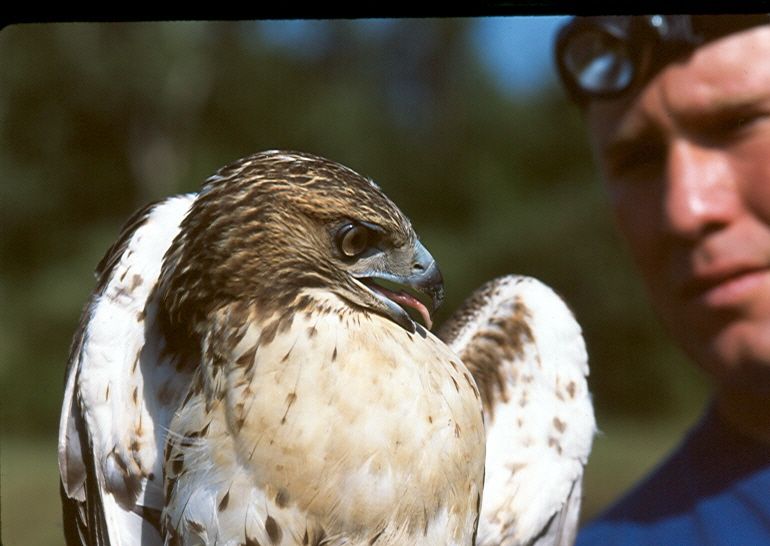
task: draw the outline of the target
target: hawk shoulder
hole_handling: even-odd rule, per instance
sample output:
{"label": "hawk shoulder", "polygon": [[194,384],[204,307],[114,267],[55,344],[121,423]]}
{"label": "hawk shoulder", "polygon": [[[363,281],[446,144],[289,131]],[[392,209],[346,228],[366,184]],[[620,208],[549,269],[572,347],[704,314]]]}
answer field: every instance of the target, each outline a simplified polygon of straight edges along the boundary
{"label": "hawk shoulder", "polygon": [[589,371],[585,346],[580,327],[563,300],[548,287],[535,279],[521,276],[508,276],[491,281],[476,291],[439,331],[439,335],[460,357],[473,374],[483,397],[487,433],[486,474],[478,539],[478,545],[572,545],[577,528],[583,470],[589,454],[595,429],[595,421],[586,379]]}

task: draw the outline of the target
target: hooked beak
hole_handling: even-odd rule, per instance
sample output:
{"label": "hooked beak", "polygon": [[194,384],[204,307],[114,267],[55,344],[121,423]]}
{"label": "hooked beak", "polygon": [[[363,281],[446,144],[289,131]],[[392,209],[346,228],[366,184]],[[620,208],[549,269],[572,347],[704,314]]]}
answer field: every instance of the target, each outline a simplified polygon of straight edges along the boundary
{"label": "hooked beak", "polygon": [[[443,278],[434,259],[418,240],[412,248],[398,251],[386,261],[387,266],[369,269],[355,275],[384,305],[390,318],[409,331],[414,332],[416,328],[415,323],[405,309],[406,306],[417,311],[429,330],[432,326],[432,316],[444,300]],[[419,295],[428,300],[427,303],[415,296]]]}

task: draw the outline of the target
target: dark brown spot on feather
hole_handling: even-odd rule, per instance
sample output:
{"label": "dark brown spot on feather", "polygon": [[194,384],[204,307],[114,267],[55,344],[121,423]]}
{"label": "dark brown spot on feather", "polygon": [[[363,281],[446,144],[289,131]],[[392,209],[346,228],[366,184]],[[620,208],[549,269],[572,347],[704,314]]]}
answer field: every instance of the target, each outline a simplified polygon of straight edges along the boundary
{"label": "dark brown spot on feather", "polygon": [[575,397],[576,389],[576,385],[574,381],[572,381],[568,384],[567,389],[567,391],[570,397],[570,398],[574,399]]}
{"label": "dark brown spot on feather", "polygon": [[261,544],[256,538],[248,537],[247,535],[246,539],[246,543],[245,541],[244,546],[261,546]]}
{"label": "dark brown spot on feather", "polygon": [[172,462],[172,472],[175,476],[179,476],[184,466],[184,458],[183,454],[179,453],[176,458]]}
{"label": "dark brown spot on feather", "polygon": [[294,309],[287,309],[284,314],[280,317],[279,322],[278,329],[278,333],[283,333],[287,331],[291,326],[293,322],[294,318]]}
{"label": "dark brown spot on feather", "polygon": [[459,438],[461,430],[459,426],[459,424],[455,423],[454,432],[456,438]]}
{"label": "dark brown spot on feather", "polygon": [[457,392],[459,392],[459,386],[457,382],[454,378],[455,377],[451,377],[452,381]]}
{"label": "dark brown spot on feather", "polygon": [[[375,535],[369,540],[369,546],[373,546],[384,532],[384,528]],[[426,521],[426,525],[424,530],[424,534],[427,535],[427,519]]]}
{"label": "dark brown spot on feather", "polygon": [[[313,298],[307,295],[304,295],[298,298],[296,302],[295,307],[296,312],[298,312],[312,308],[314,303]],[[312,317],[312,313],[310,311],[306,311],[306,315],[308,319]]]}
{"label": "dark brown spot on feather", "polygon": [[308,337],[311,338],[315,336],[317,332],[317,328],[314,326],[308,328],[307,333]]}
{"label": "dark brown spot on feather", "polygon": [[476,399],[479,399],[480,395],[480,394],[476,385],[469,373],[465,372],[464,371],[463,376],[467,383],[473,392]]}
{"label": "dark brown spot on feather", "polygon": [[205,528],[200,522],[194,520],[188,519],[184,520],[186,521],[187,526],[191,529],[196,533],[200,534],[204,532]]}
{"label": "dark brown spot on feather", "polygon": [[555,428],[561,433],[565,432],[566,427],[566,423],[562,421],[558,418],[554,416],[553,423]]}
{"label": "dark brown spot on feather", "polygon": [[282,536],[282,530],[275,520],[272,516],[268,515],[265,520],[265,529],[272,543],[276,544],[280,543]]}
{"label": "dark brown spot on feather", "polygon": [[289,500],[288,493],[285,488],[279,488],[276,494],[275,500],[276,504],[279,508],[283,508],[287,506]]}
{"label": "dark brown spot on feather", "polygon": [[337,357],[337,348],[335,344],[335,346],[332,355],[332,361],[335,361]]}
{"label": "dark brown spot on feather", "polygon": [[138,313],[136,318],[137,322],[141,322],[145,320],[146,316],[146,314],[145,310],[143,310]]}
{"label": "dark brown spot on feather", "polygon": [[132,400],[134,405],[137,405],[138,401],[138,388],[139,387],[135,386],[132,393]]}
{"label": "dark brown spot on feather", "polygon": [[167,526],[166,532],[169,536],[168,544],[171,546],[181,546],[182,544],[181,538],[177,531],[174,527]]}
{"label": "dark brown spot on feather", "polygon": [[555,448],[558,454],[561,455],[562,453],[562,448],[558,440],[552,437],[549,437],[548,444],[549,447]]}
{"label": "dark brown spot on feather", "polygon": [[137,274],[134,274],[132,278],[131,285],[129,289],[129,290],[133,291],[134,290],[143,283],[143,279],[141,275]]}
{"label": "dark brown spot on feather", "polygon": [[105,401],[109,400],[110,394],[110,385],[108,382],[105,393]]}
{"label": "dark brown spot on feather", "polygon": [[188,432],[184,435],[190,438],[198,438],[202,436],[203,428],[202,430]]}
{"label": "dark brown spot on feather", "polygon": [[165,496],[166,502],[170,502],[175,485],[177,481],[177,477],[167,476],[165,484]]}
{"label": "dark brown spot on feather", "polygon": [[218,504],[217,510],[220,512],[226,510],[229,503],[229,489],[222,498]]}
{"label": "dark brown spot on feather", "polygon": [[273,320],[265,326],[261,332],[259,338],[258,345],[266,345],[272,342],[278,330],[279,325],[278,320]]}
{"label": "dark brown spot on feather", "polygon": [[287,394],[285,401],[287,405],[286,409],[281,421],[281,424],[284,424],[286,422],[286,418],[291,407],[296,400],[297,396],[295,392],[291,392]]}
{"label": "dark brown spot on feather", "polygon": [[258,344],[246,351],[237,359],[235,363],[237,367],[250,367],[254,362],[256,354],[258,348]]}
{"label": "dark brown spot on feather", "polygon": [[283,357],[281,361],[282,362],[286,362],[288,359],[293,349],[293,346],[292,346]]}

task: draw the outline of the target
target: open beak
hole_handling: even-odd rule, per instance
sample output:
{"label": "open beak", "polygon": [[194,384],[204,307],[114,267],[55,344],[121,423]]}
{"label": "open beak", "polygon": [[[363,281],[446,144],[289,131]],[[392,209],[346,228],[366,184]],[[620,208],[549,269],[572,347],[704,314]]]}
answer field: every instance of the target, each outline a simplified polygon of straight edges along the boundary
{"label": "open beak", "polygon": [[414,309],[419,315],[428,329],[432,328],[432,316],[443,301],[444,295],[443,279],[434,259],[418,240],[408,253],[401,252],[388,261],[388,267],[379,268],[359,273],[356,277],[371,290],[385,306],[391,318],[410,332],[415,332],[415,323],[405,309],[409,308]]}

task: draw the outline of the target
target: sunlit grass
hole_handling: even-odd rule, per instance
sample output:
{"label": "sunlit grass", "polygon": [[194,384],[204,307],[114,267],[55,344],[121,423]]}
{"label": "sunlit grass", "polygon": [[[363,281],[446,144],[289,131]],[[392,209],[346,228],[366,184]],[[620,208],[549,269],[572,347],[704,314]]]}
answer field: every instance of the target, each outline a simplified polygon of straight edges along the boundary
{"label": "sunlit grass", "polygon": [[2,544],[9,546],[51,546],[64,544],[60,508],[56,448],[55,438],[37,439],[33,440],[12,438],[3,438],[0,444],[0,488]]}

